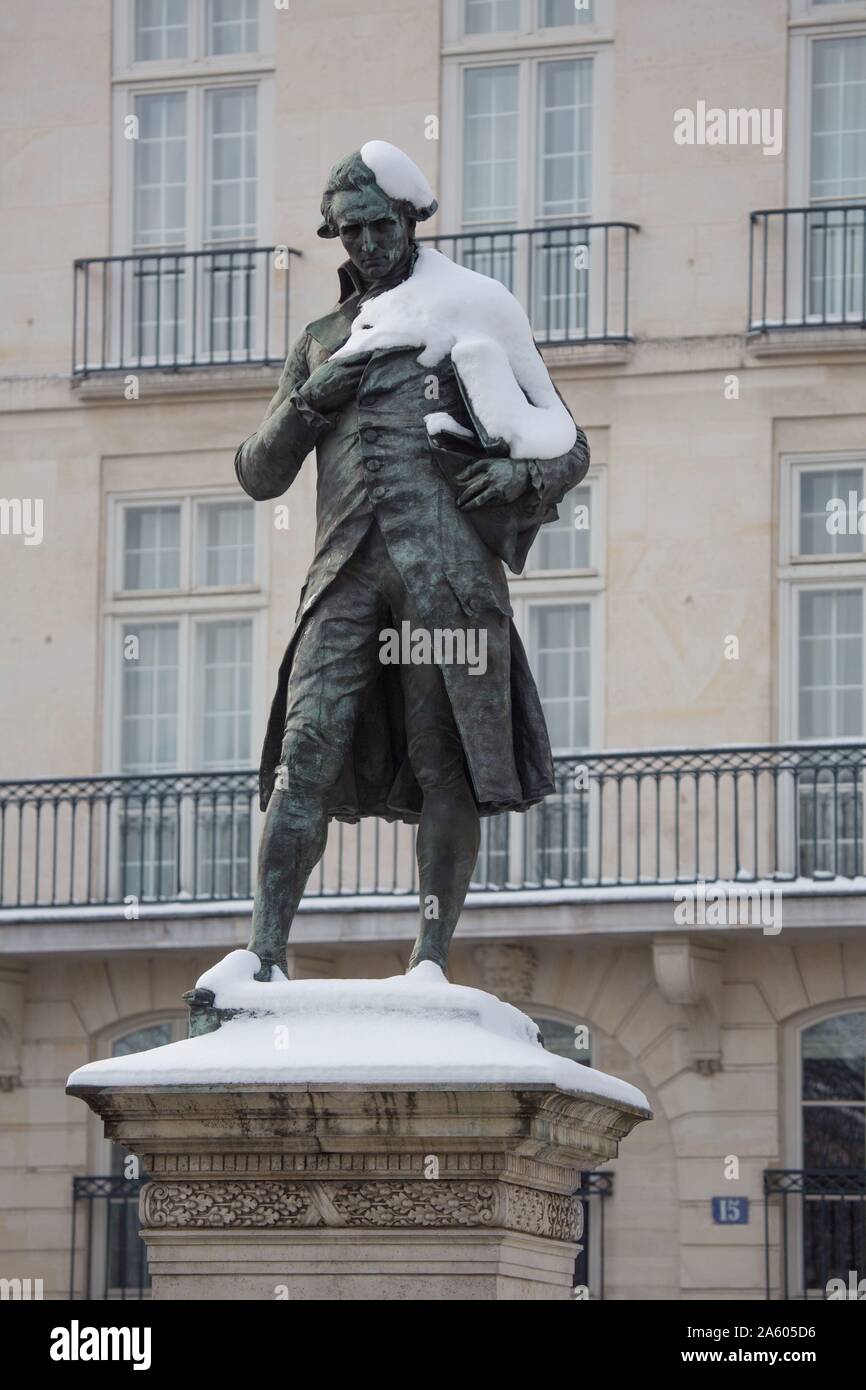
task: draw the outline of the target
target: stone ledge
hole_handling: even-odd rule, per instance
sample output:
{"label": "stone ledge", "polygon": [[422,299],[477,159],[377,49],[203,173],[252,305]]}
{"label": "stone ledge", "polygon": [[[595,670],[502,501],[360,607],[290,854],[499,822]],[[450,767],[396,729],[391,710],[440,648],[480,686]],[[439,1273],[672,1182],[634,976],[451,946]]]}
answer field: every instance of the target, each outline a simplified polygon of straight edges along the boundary
{"label": "stone ledge", "polygon": [[754,332],[747,334],[745,341],[748,353],[755,358],[828,358],[859,361],[866,352],[866,330],[858,325],[852,325],[845,328],[815,327],[784,329],[769,329],[762,333]]}
{"label": "stone ledge", "polygon": [[83,404],[116,401],[125,405],[124,386],[127,376],[137,377],[139,384],[138,403],[180,398],[230,394],[234,398],[245,393],[268,396],[276,390],[281,370],[279,365],[266,366],[252,365],[221,366],[160,370],[130,367],[119,370],[95,371],[86,377],[71,378],[73,398]]}

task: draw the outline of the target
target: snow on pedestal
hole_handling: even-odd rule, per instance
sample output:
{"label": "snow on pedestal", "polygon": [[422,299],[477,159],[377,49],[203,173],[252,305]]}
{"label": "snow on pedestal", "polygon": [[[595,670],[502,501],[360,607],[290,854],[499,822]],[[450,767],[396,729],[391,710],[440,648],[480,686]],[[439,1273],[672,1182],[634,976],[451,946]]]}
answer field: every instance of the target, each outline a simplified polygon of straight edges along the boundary
{"label": "snow on pedestal", "polygon": [[384,1088],[395,1084],[551,1086],[573,1094],[601,1097],[648,1111],[646,1096],[636,1088],[584,1065],[546,1051],[539,1040],[538,1026],[521,1011],[478,989],[448,983],[439,966],[425,961],[408,974],[381,980],[309,980],[289,982],[276,970],[267,984],[254,980],[259,958],[249,951],[237,950],[201,977],[196,988],[213,990],[215,1009],[237,1012],[215,1032],[138,1053],[93,1062],[78,1069],[69,1077],[69,1086],[104,1086],[186,1084],[350,1084]]}

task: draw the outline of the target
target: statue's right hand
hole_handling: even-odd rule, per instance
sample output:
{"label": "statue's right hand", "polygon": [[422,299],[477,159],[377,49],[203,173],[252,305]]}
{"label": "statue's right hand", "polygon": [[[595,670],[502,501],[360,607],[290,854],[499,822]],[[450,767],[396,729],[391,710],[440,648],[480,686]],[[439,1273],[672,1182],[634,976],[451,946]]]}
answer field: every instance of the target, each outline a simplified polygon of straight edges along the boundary
{"label": "statue's right hand", "polygon": [[316,369],[300,388],[300,393],[312,409],[324,414],[341,409],[355,396],[370,354],[359,357],[346,359],[340,358],[329,360]]}

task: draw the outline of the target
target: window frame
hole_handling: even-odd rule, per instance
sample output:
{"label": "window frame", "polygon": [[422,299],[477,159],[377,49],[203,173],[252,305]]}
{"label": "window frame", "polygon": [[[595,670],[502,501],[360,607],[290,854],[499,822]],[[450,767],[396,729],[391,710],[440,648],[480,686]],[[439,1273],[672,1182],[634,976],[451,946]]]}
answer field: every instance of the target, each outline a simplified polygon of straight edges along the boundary
{"label": "window frame", "polygon": [[[454,38],[443,50],[442,75],[442,146],[455,151],[455,158],[444,163],[440,177],[441,193],[439,219],[443,235],[473,229],[473,224],[463,225],[464,73],[467,68],[518,66],[518,202],[515,220],[502,229],[591,223],[609,220],[611,115],[613,95],[613,49],[610,22],[566,28]],[[571,217],[541,217],[538,212],[538,139],[539,65],[544,62],[582,59],[592,61],[591,211]],[[477,230],[485,230],[487,225],[478,223]]]}
{"label": "window frame", "polygon": [[275,39],[275,6],[268,0],[258,0],[258,48],[250,52],[221,55],[208,55],[205,50],[207,0],[187,0],[188,53],[183,58],[136,60],[134,54],[135,30],[135,0],[113,0],[113,20],[112,61],[115,80],[137,76],[157,78],[176,75],[190,70],[235,71],[239,68],[260,67],[272,70]]}
{"label": "window frame", "polygon": [[[273,168],[274,144],[275,71],[274,48],[274,6],[259,0],[259,48],[255,53],[203,57],[204,0],[190,0],[190,34],[196,24],[198,50],[190,40],[191,56],[183,59],[132,61],[134,0],[114,0],[114,66],[112,80],[112,253],[118,255],[133,255],[134,217],[134,141],[124,138],[124,120],[134,112],[136,97],[183,91],[186,97],[186,221],[184,243],[179,252],[241,245],[237,242],[209,242],[206,236],[206,180],[210,155],[207,146],[207,91],[248,86],[256,90],[256,156],[257,162],[256,225],[253,237],[243,239],[243,245],[268,245],[273,233],[273,180],[266,174]],[[154,245],[154,253],[164,248]]]}
{"label": "window frame", "polygon": [[570,41],[579,34],[594,37],[611,34],[614,25],[616,0],[594,0],[593,22],[578,22],[574,25],[542,27],[540,23],[541,0],[519,0],[519,16],[518,29],[469,35],[464,29],[464,0],[443,0],[442,26],[443,44],[448,48],[457,45],[482,49],[496,46],[513,44],[515,40],[542,42],[551,35],[566,36]]}
{"label": "window frame", "polygon": [[787,203],[789,207],[832,207],[834,203],[866,202],[866,194],[853,198],[831,197],[814,201],[811,196],[812,79],[814,44],[820,40],[866,37],[866,4],[812,7],[810,0],[793,0],[789,25],[789,50],[786,183],[788,192]]}
{"label": "window frame", "polygon": [[[252,622],[250,760],[254,764],[262,728],[263,690],[262,675],[267,663],[266,640],[268,593],[264,582],[267,527],[266,508],[254,509],[254,583],[244,585],[203,587],[193,585],[198,559],[198,505],[211,501],[243,502],[236,491],[221,487],[116,493],[108,497],[103,622],[104,668],[102,760],[106,775],[119,775],[121,760],[122,668],[118,666],[118,653],[124,623],[177,622],[179,670],[177,772],[199,771],[196,711],[200,706],[200,676],[197,672],[197,633],[201,623],[248,619]],[[127,507],[165,504],[181,504],[181,579],[186,578],[188,587],[170,590],[124,590],[113,587],[122,572],[124,517]]]}
{"label": "window frame", "polygon": [[[823,589],[860,588],[864,591],[864,615],[866,615],[866,551],[845,556],[834,555],[802,557],[798,555],[800,477],[803,472],[862,466],[866,480],[866,450],[853,450],[841,452],[787,454],[781,458],[781,496],[779,550],[779,616],[780,664],[779,737],[784,742],[822,743],[826,738],[804,738],[798,731],[799,685],[799,594],[805,590],[819,591]],[[866,733],[866,669],[864,669],[864,733]],[[864,631],[864,666],[866,666],[866,631]]]}
{"label": "window frame", "polygon": [[[581,484],[590,488],[590,568],[570,570],[527,570],[522,575],[509,578],[509,589],[514,610],[514,622],[526,650],[530,651],[530,613],[532,608],[551,604],[564,605],[586,602],[589,608],[590,632],[590,713],[589,717],[590,747],[603,746],[604,722],[604,685],[603,656],[605,649],[606,471],[602,465],[592,464]],[[574,755],[586,750],[574,749]]]}
{"label": "window frame", "polygon": [[[783,1078],[781,1113],[783,1137],[784,1166],[796,1170],[803,1169],[803,1106],[802,1041],[804,1032],[816,1024],[837,1016],[866,1011],[866,995],[837,999],[808,1009],[785,1023],[781,1041],[781,1055]],[[805,1279],[802,1222],[799,1204],[793,1203],[788,1248],[793,1258],[793,1268],[790,1273],[790,1285],[795,1289],[802,1289]]]}

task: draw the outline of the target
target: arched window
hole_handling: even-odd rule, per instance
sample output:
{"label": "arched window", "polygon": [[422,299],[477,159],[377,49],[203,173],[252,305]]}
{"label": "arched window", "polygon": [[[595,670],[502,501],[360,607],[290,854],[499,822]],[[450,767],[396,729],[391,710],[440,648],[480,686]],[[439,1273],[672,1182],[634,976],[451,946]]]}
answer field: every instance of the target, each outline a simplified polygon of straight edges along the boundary
{"label": "arched window", "polygon": [[829,1016],[803,1028],[800,1035],[800,1122],[803,1205],[802,1210],[803,1273],[806,1296],[826,1296],[828,1280],[841,1278],[847,1285],[853,1271],[857,1281],[866,1275],[866,1048],[866,1011],[857,1010]]}
{"label": "arched window", "polygon": [[[90,1175],[77,1177],[74,1181],[74,1201],[83,1202],[87,1213],[85,1258],[78,1266],[78,1284],[72,1284],[71,1297],[82,1296],[91,1300],[135,1299],[146,1296],[150,1286],[144,1242],[139,1238],[138,1197],[147,1175],[141,1170],[135,1157],[100,1133],[95,1146],[96,1165]],[[98,1048],[99,1055],[123,1056],[148,1050],[179,1040],[187,1035],[187,1016],[179,1013],[109,1035]]]}
{"label": "arched window", "polygon": [[802,1161],[805,1168],[863,1168],[866,1164],[866,1010],[832,1015],[802,1030],[801,1038]]}
{"label": "arched window", "polygon": [[[604,1174],[586,1172],[582,1176],[582,1183],[579,1191],[584,1209],[584,1230],[575,1264],[574,1287],[585,1287],[593,1299],[603,1298],[604,1240],[604,1221],[603,1200],[612,1192],[612,1180]],[[561,1057],[587,1065],[592,1064],[589,1026],[533,1013],[533,1020],[539,1027],[547,1050]]]}

